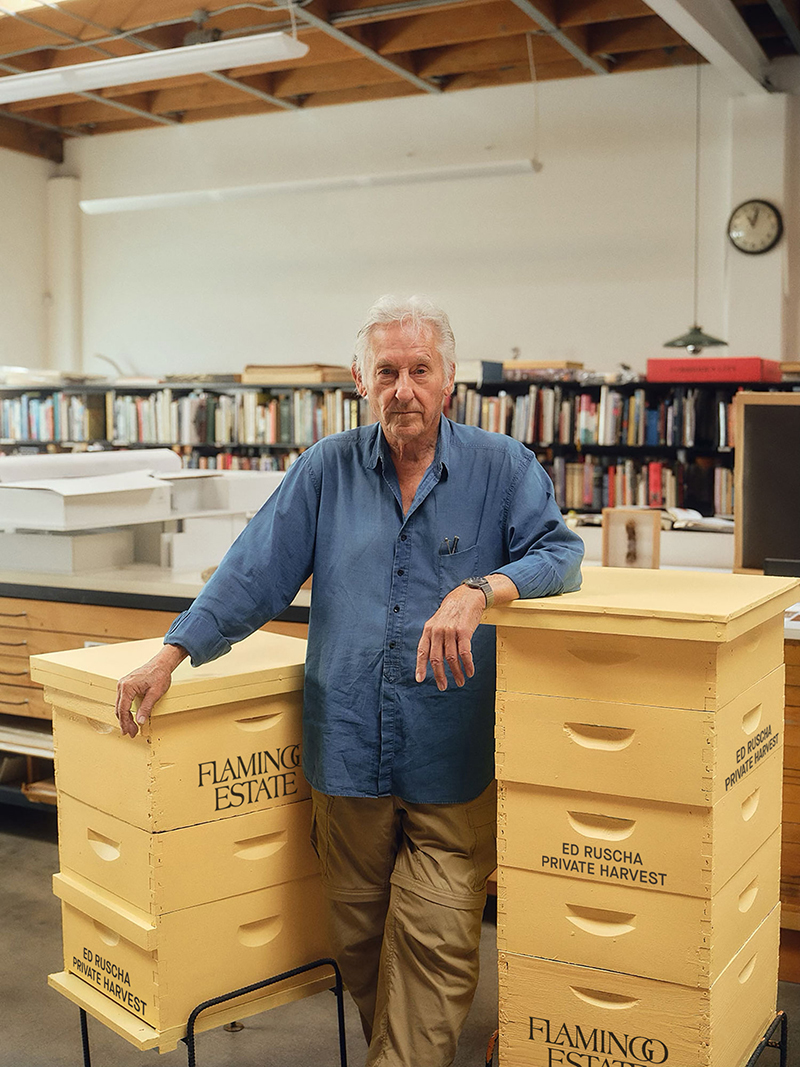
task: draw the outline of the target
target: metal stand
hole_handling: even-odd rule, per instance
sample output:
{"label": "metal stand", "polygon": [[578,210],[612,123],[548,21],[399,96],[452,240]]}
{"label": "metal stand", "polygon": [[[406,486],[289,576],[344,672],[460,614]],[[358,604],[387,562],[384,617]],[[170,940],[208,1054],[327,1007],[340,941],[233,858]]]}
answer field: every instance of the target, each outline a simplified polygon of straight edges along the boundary
{"label": "metal stand", "polygon": [[[337,1010],[340,1060],[340,1067],[347,1067],[346,1041],[344,1007],[343,984],[340,971],[336,962],[331,958],[323,958],[200,1003],[192,1011],[188,1019],[186,1037],[181,1040],[187,1045],[188,1067],[196,1067],[195,1036],[195,1026],[198,1016],[207,1009],[323,966],[330,966],[336,975],[333,990],[337,999]],[[91,1067],[87,1014],[84,1008],[80,1008],[80,1022],[84,1067]]]}
{"label": "metal stand", "polygon": [[[776,1015],[759,1044],[744,1067],[753,1067],[766,1048],[775,1048],[780,1050],[779,1067],[787,1067],[788,1061],[788,1019],[785,1011],[778,1011]],[[771,1039],[778,1027],[780,1027],[780,1037],[777,1042]]]}

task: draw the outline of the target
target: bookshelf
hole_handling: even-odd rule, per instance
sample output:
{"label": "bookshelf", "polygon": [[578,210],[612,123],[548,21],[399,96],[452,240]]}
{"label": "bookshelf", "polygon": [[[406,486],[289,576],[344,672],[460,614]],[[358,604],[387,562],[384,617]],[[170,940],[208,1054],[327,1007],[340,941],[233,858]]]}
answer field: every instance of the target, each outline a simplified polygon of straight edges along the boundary
{"label": "bookshelf", "polygon": [[0,452],[46,450],[93,446],[116,448],[167,446],[179,451],[186,467],[222,467],[226,469],[285,469],[300,451],[324,436],[372,421],[367,406],[353,391],[352,384],[334,383],[311,386],[203,385],[188,383],[181,385],[91,387],[53,390],[44,389],[0,388]]}
{"label": "bookshelf", "polygon": [[[453,420],[511,435],[533,449],[553,479],[557,501],[563,510],[599,511],[607,505],[689,506],[705,514],[732,514],[735,493],[733,463],[735,437],[734,397],[743,387],[738,383],[675,384],[648,382],[611,383],[572,381],[485,381],[481,387],[459,382],[446,412]],[[170,446],[180,453],[185,466],[232,469],[286,469],[301,451],[325,435],[373,421],[367,405],[356,395],[350,382],[268,384],[187,382],[105,384],[51,388],[0,387],[0,452],[96,448]],[[799,390],[798,384],[746,385],[748,392]]]}
{"label": "bookshelf", "polygon": [[563,510],[596,512],[608,506],[690,507],[705,515],[733,513],[734,491],[735,396],[743,389],[776,392],[794,388],[792,383],[769,385],[730,383],[679,384],[644,382],[611,384],[574,381],[486,381],[481,389],[459,384],[450,409],[451,418],[509,434],[534,449],[554,482],[556,498]]}

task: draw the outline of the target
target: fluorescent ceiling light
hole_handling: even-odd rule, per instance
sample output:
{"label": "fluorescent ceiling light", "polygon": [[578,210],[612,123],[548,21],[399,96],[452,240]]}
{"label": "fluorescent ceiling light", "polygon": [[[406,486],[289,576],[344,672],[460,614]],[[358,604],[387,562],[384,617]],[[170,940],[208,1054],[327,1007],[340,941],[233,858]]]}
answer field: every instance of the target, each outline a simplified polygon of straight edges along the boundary
{"label": "fluorescent ceiling light", "polygon": [[80,209],[87,214],[104,214],[190,206],[263,196],[275,193],[330,191],[486,177],[493,177],[533,173],[535,169],[532,160],[518,160],[456,165],[434,168],[374,174],[329,177],[283,181],[217,189],[192,190],[158,194],[85,200],[80,201]]}
{"label": "fluorescent ceiling light", "polygon": [[0,104],[22,101],[203,72],[225,70],[248,65],[302,58],[308,51],[308,46],[282,31],[261,34],[162,50],[80,64],[34,71],[0,78]]}

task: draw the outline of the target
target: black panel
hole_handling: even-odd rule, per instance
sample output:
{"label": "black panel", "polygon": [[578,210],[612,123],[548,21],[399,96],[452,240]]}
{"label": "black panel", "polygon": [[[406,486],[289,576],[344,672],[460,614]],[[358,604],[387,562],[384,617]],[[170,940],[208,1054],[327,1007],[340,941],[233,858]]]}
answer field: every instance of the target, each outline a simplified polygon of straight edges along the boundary
{"label": "black panel", "polygon": [[737,502],[737,512],[742,522],[742,564],[744,568],[763,569],[766,559],[800,560],[800,405],[753,405],[744,407],[743,485],[741,501]]}

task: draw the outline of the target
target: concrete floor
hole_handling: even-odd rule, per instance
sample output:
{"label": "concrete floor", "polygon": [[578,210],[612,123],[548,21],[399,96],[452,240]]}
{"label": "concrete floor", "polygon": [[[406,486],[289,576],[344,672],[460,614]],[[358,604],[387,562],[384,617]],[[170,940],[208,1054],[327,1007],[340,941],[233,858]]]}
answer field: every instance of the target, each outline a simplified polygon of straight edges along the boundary
{"label": "concrete floor", "polygon": [[[0,804],[0,898],[2,939],[0,951],[0,1067],[83,1067],[77,1007],[47,986],[46,974],[63,969],[60,938],[60,903],[51,893],[51,875],[59,868],[55,811],[26,809]],[[219,1028],[197,1036],[197,1066],[204,1067],[335,1067],[339,1064],[335,997],[324,993],[296,1003],[286,1005],[247,1019],[240,1033],[228,1033]],[[483,930],[481,982],[462,1037],[454,1067],[484,1067],[487,1044],[497,1025],[497,992],[494,924],[486,921]],[[184,1045],[169,1053],[141,1052],[90,1017],[89,1021],[92,1067],[187,1067],[187,1053]],[[348,997],[347,1008],[347,1046],[349,1067],[362,1067],[365,1046],[357,1014]]]}
{"label": "concrete floor", "polygon": [[[62,970],[59,903],[51,892],[50,877],[58,868],[56,821],[53,811],[24,809],[0,804],[0,874],[2,917],[2,949],[0,953],[0,1067],[82,1067],[78,1008],[46,986],[47,973]],[[335,998],[326,993],[245,1020],[245,1030],[235,1034],[218,1029],[199,1035],[197,1045],[197,1067],[335,1067],[338,1062]],[[488,918],[483,927],[481,978],[478,993],[462,1037],[454,1067],[484,1067],[487,1043],[497,1024],[497,986],[495,968],[495,927]],[[176,1067],[187,1063],[185,1046],[160,1056],[156,1051],[140,1052],[100,1024],[89,1019],[93,1067]],[[800,984],[780,983],[779,1004],[789,1015],[789,1067],[800,1067]],[[354,1008],[347,1003],[348,1056],[351,1067],[362,1067],[364,1045]],[[768,1049],[759,1060],[759,1067],[778,1067],[778,1053]]]}

